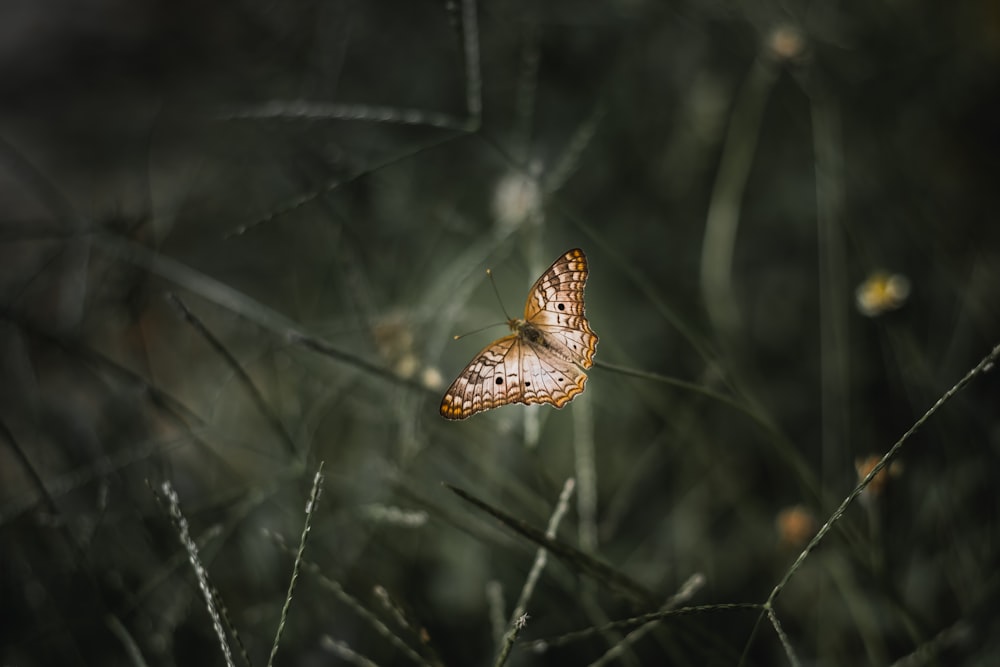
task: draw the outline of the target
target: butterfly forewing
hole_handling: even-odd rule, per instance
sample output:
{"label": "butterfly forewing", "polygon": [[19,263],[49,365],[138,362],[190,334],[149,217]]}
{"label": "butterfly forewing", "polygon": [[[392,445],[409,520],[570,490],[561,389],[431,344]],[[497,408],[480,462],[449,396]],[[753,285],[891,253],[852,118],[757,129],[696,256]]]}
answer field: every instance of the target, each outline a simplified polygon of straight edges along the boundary
{"label": "butterfly forewing", "polygon": [[598,340],[585,318],[583,293],[588,271],[586,257],[581,249],[573,249],[562,255],[535,283],[529,292],[523,321],[510,321],[515,333],[497,340],[482,350],[462,372],[447,391],[440,406],[441,415],[450,419],[464,419],[475,413],[510,403],[548,403],[560,408],[584,390],[587,377],[580,367],[591,368]]}
{"label": "butterfly forewing", "polygon": [[548,342],[561,349],[565,358],[586,368],[592,366],[598,338],[591,329],[585,317],[583,293],[588,271],[586,257],[581,249],[573,249],[561,256],[536,282],[530,292],[525,308],[525,320],[543,332]]}

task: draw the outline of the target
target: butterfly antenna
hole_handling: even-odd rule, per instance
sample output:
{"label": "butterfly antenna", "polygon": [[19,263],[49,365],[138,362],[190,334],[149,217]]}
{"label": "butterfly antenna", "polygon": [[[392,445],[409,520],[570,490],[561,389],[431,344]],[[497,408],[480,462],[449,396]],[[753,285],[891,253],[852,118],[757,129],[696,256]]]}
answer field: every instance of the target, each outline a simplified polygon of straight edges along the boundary
{"label": "butterfly antenna", "polygon": [[503,325],[506,323],[494,323],[475,330],[469,331],[459,335],[453,335],[453,340],[458,340],[472,334],[478,333],[490,328]]}
{"label": "butterfly antenna", "polygon": [[468,335],[474,334],[496,326],[500,326],[504,324],[509,324],[511,319],[504,306],[498,289],[495,283],[491,269],[486,269],[486,272],[489,278],[495,294],[507,321],[505,322],[491,324],[481,328],[458,335],[453,335],[453,340],[458,340]]}
{"label": "butterfly antenna", "polygon": [[497,298],[506,319],[509,323],[512,319],[506,310],[502,300],[498,289],[495,283],[491,269],[487,268],[486,272],[489,278],[495,294]]}

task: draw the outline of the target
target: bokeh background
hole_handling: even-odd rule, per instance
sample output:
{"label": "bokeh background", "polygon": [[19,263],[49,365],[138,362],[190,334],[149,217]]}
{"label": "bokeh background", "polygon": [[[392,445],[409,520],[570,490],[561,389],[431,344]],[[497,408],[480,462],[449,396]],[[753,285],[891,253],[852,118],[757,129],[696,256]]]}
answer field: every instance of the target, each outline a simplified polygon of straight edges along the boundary
{"label": "bokeh background", "polygon": [[[774,604],[791,652],[757,610],[717,608],[667,618],[623,645],[631,626],[566,636],[657,608],[763,602],[805,545],[867,470],[934,402],[1000,342],[1000,84],[1000,7],[990,0],[845,2],[455,2],[189,2],[4,2],[0,14],[0,663],[21,666],[223,664],[222,653],[177,530],[154,492],[171,482],[207,571],[254,665],[266,664],[295,560],[275,537],[297,544],[314,473],[324,461],[322,493],[276,664],[492,665],[537,547],[443,487],[451,484],[543,531],[568,478],[576,480],[557,537],[648,588],[654,606],[550,556],[507,664],[733,665],[994,664],[1000,659],[999,384],[995,373],[976,378],[923,427],[798,569]],[[511,406],[453,424],[436,414],[443,388],[502,328],[451,338],[505,318],[483,271],[492,267],[506,309],[516,315],[532,281],[563,251],[575,246],[588,254],[587,314],[600,339],[596,360],[628,369],[594,368],[585,393],[563,410]]]}

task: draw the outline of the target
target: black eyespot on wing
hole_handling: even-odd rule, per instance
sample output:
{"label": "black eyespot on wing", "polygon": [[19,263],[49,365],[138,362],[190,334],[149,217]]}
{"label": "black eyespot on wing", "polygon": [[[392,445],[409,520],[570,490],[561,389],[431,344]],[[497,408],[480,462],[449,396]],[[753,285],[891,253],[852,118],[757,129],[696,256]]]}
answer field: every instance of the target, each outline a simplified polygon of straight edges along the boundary
{"label": "black eyespot on wing", "polygon": [[503,384],[503,378],[498,376],[495,381],[497,385],[499,385]]}
{"label": "black eyespot on wing", "polygon": [[565,310],[565,304],[561,303],[560,302],[557,306],[560,311]]}
{"label": "black eyespot on wing", "polygon": [[529,381],[525,381],[525,385],[526,387],[530,387],[531,386],[531,382]]}
{"label": "black eyespot on wing", "polygon": [[560,382],[560,383],[564,381],[564,378],[558,376],[557,381]]}

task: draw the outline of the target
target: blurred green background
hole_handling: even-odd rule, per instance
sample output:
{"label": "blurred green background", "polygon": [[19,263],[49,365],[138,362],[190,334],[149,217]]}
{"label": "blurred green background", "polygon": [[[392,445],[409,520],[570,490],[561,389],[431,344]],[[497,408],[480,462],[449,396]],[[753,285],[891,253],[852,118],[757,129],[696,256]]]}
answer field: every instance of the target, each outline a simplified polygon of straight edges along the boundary
{"label": "blurred green background", "polygon": [[[89,2],[5,2],[0,13],[0,663],[19,666],[224,664],[211,621],[175,529],[153,493],[166,480],[175,488],[206,568],[254,664],[266,664],[294,561],[271,535],[296,545],[314,472],[322,460],[326,477],[304,557],[319,569],[300,575],[276,664],[492,665],[537,548],[441,486],[450,483],[543,531],[568,477],[577,481],[558,539],[605,562],[649,590],[653,607],[551,555],[526,608],[528,619],[506,664],[777,665],[995,664],[1000,657],[1000,496],[1000,386],[995,373],[978,377],[907,443],[889,475],[868,488],[794,575],[774,606],[793,654],[756,610],[718,608],[666,618],[637,640],[618,644],[633,627],[563,636],[654,610],[696,577],[679,606],[763,603],[810,537],[857,484],[866,457],[883,454],[935,401],[1000,342],[1000,6],[988,0],[830,3],[618,2]],[[506,309],[516,316],[532,282],[559,254],[575,246],[589,255],[587,310],[602,362],[690,383],[698,389],[594,367],[585,393],[562,410],[511,406],[452,423],[436,414],[443,389],[502,328],[451,338],[505,318],[483,271],[492,267]]]}

